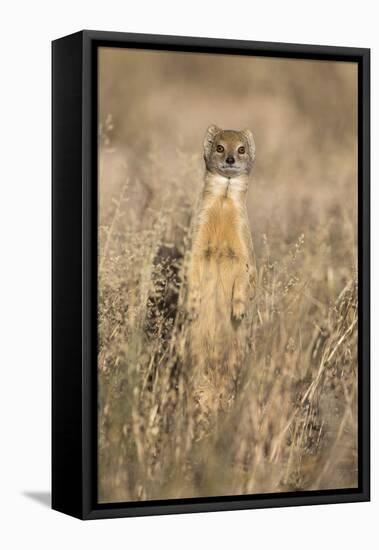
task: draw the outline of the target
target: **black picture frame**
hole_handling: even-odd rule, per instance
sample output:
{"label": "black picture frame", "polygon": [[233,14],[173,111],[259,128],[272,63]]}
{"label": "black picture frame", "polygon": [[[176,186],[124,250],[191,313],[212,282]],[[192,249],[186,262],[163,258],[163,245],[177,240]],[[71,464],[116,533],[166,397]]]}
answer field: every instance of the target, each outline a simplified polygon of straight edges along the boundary
{"label": "black picture frame", "polygon": [[[91,31],[82,31],[54,41],[52,45],[52,211],[53,215],[52,318],[52,508],[81,519],[87,519],[307,505],[365,501],[370,500],[370,49],[243,41]],[[358,236],[359,304],[358,346],[359,368],[358,404],[359,416],[359,484],[357,489],[348,489],[269,494],[136,502],[116,504],[98,504],[96,496],[97,474],[97,379],[96,372],[97,318],[97,50],[100,46],[246,55],[357,62],[359,86],[358,97]]]}

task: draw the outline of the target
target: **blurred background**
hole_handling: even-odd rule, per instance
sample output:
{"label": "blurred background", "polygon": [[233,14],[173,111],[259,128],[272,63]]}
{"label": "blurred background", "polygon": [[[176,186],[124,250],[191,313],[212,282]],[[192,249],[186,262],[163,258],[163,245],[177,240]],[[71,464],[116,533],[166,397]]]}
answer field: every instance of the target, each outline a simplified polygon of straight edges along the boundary
{"label": "blurred background", "polygon": [[[178,187],[186,200],[192,200],[202,186],[203,165],[202,158],[202,143],[206,127],[211,124],[234,129],[250,128],[255,135],[257,154],[254,177],[248,201],[252,226],[261,233],[276,229],[285,240],[293,238],[301,215],[309,222],[329,221],[340,204],[349,207],[349,216],[354,218],[356,209],[357,129],[357,68],[355,64],[345,63],[149,51],[102,48],[99,60],[99,112],[103,138],[109,138],[116,151],[102,157],[101,201],[101,220],[107,215],[109,202],[118,191],[125,174],[122,165],[126,163],[133,183],[134,209],[137,218],[143,223],[138,211],[148,205],[160,207]],[[271,223],[275,218],[275,229]]]}
{"label": "blurred background", "polygon": [[[351,487],[357,484],[357,359],[356,355],[357,299],[357,64],[349,63],[101,48],[99,55],[99,422],[99,493],[101,502],[276,491]],[[255,136],[257,152],[247,203],[259,274],[250,379],[238,399],[234,413],[214,426],[204,441],[196,441],[197,412],[185,394],[185,377],[179,380],[180,396],[173,390],[168,373],[175,358],[167,356],[166,326],[154,342],[147,340],[143,326],[157,251],[162,245],[177,249],[182,256],[188,248],[188,231],[202,184],[204,171],[202,142],[209,124],[231,129],[251,128]],[[153,389],[148,390],[146,383],[155,364]]]}

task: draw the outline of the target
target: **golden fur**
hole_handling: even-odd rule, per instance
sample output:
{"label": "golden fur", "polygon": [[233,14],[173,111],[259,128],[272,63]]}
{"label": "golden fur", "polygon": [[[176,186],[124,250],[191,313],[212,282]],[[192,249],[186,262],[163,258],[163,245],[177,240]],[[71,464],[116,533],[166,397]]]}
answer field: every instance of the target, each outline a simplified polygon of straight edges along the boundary
{"label": "golden fur", "polygon": [[[227,386],[229,398],[238,374],[238,365],[242,358],[244,344],[246,319],[255,285],[255,261],[246,208],[246,195],[249,179],[249,171],[241,170],[234,176],[222,175],[222,159],[219,169],[206,170],[204,186],[196,218],[188,276],[189,306],[193,318],[191,330],[191,353],[198,368],[201,379],[217,387],[217,393],[221,394],[219,382],[222,375],[224,390]],[[242,133],[229,131],[229,135],[221,134],[226,149],[234,150],[240,142],[247,143]]]}

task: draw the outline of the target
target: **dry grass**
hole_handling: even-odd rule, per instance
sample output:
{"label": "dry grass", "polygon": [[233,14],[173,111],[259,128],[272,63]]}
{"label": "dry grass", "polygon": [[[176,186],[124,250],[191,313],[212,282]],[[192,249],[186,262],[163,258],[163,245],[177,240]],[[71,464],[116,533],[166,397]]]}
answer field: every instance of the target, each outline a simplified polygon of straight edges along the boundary
{"label": "dry grass", "polygon": [[[108,502],[351,487],[357,486],[357,369],[356,174],[355,67],[351,65],[254,59],[239,88],[232,87],[217,62],[212,61],[212,77],[208,79],[209,57],[204,61],[196,57],[155,59],[151,74],[146,68],[156,54],[107,51],[100,62],[100,192],[99,263],[99,502]],[[181,290],[183,261],[190,244],[190,224],[202,180],[201,142],[203,133],[210,122],[231,127],[251,126],[257,137],[257,162],[247,202],[257,259],[259,278],[248,342],[249,351],[235,402],[229,412],[205,418],[191,390],[194,366],[187,359],[188,323],[176,302]],[[128,80],[119,75],[134,74],[127,102],[123,99]],[[239,74],[241,60],[236,57],[230,73]],[[181,81],[190,69],[192,85]],[[181,101],[189,107],[181,112]]]}

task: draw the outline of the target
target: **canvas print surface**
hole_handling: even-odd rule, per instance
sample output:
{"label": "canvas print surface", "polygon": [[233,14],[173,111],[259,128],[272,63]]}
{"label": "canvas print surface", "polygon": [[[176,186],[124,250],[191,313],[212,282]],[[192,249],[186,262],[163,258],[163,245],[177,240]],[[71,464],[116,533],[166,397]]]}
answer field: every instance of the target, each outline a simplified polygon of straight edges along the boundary
{"label": "canvas print surface", "polygon": [[357,69],[356,63],[145,50],[106,47],[98,49],[98,502],[108,503],[349,488],[358,486],[357,377]]}

